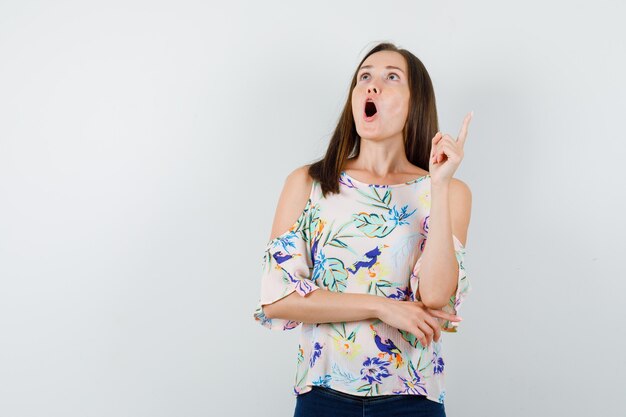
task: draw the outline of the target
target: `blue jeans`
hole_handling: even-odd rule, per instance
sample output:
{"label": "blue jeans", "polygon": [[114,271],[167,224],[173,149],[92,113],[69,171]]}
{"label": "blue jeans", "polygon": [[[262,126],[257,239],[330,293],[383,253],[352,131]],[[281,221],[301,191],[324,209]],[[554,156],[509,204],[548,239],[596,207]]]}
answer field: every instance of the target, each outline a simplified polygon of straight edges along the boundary
{"label": "blue jeans", "polygon": [[389,395],[361,397],[318,386],[313,386],[311,391],[297,395],[294,417],[324,417],[328,416],[339,417],[419,417],[446,417],[444,405],[420,395]]}

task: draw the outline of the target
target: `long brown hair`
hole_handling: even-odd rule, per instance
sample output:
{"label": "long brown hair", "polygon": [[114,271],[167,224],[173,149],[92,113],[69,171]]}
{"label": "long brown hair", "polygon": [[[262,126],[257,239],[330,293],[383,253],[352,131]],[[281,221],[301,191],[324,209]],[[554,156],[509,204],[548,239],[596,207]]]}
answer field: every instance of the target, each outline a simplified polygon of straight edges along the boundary
{"label": "long brown hair", "polygon": [[308,170],[309,175],[314,179],[320,182],[324,197],[328,192],[339,193],[339,177],[347,159],[358,156],[360,151],[360,138],[357,132],[351,105],[352,92],[356,84],[358,71],[364,61],[371,55],[380,51],[394,51],[400,53],[406,60],[408,72],[408,82],[410,93],[409,106],[407,120],[403,130],[406,158],[414,165],[428,171],[431,146],[431,140],[439,130],[434,91],[430,77],[424,65],[417,57],[407,50],[399,48],[391,43],[383,42],[372,48],[363,58],[357,67],[353,75],[346,102],[325,154],[323,158],[311,164]]}

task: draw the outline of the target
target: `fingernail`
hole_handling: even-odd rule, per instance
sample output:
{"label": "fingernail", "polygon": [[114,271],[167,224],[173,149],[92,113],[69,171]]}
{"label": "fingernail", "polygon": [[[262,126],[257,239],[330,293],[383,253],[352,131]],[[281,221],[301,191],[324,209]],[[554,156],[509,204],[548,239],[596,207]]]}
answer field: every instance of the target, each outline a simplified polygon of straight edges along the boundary
{"label": "fingernail", "polygon": [[463,318],[459,316],[457,316],[459,321],[463,320]]}
{"label": "fingernail", "polygon": [[472,110],[470,114],[472,118],[474,115],[474,111]]}

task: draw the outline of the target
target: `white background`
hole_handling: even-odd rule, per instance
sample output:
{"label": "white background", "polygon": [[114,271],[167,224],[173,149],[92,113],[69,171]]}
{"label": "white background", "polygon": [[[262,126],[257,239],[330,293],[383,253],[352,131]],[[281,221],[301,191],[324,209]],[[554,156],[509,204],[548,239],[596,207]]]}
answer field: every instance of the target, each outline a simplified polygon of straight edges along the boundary
{"label": "white background", "polygon": [[623,24],[626,8],[622,1],[460,1],[232,2],[116,1],[0,1],[0,416],[38,416],[292,416],[295,399],[292,395],[298,332],[270,332],[251,318],[260,290],[260,261],[284,178],[290,171],[323,155],[347,95],[350,78],[361,57],[379,41],[392,41],[422,59],[433,79],[442,131],[456,135],[466,112],[475,110],[458,176],[470,186],[474,197],[465,264],[474,289],[462,308],[464,320],[458,334],[445,334],[447,384],[446,407],[449,416],[623,416],[626,281],[623,264],[626,199],[624,193],[626,31]]}

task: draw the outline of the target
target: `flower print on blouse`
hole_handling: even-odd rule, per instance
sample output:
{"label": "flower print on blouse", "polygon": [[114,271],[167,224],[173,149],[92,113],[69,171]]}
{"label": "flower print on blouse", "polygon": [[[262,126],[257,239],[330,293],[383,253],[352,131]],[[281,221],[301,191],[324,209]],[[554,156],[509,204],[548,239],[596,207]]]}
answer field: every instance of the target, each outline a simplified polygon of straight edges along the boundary
{"label": "flower print on blouse", "polygon": [[[407,301],[421,300],[418,292],[421,257],[427,241],[430,206],[430,175],[422,176],[401,184],[383,185],[361,183],[342,170],[340,177],[340,193],[323,196],[319,182],[313,181],[309,198],[299,217],[289,229],[267,243],[263,256],[260,298],[253,316],[262,326],[272,330],[290,330],[302,324],[297,354],[294,395],[306,393],[314,386],[322,386],[354,395],[369,396],[396,394],[425,396],[429,399],[443,404],[445,396],[445,361],[442,354],[442,339],[425,347],[410,333],[390,326],[378,319],[333,323],[307,323],[264,316],[263,306],[274,302],[294,292],[304,296],[320,288],[340,293],[361,293]],[[456,315],[471,288],[464,266],[465,249],[457,237],[452,236],[459,268],[457,290],[443,310]],[[457,332],[459,323],[436,318],[444,332]]]}

